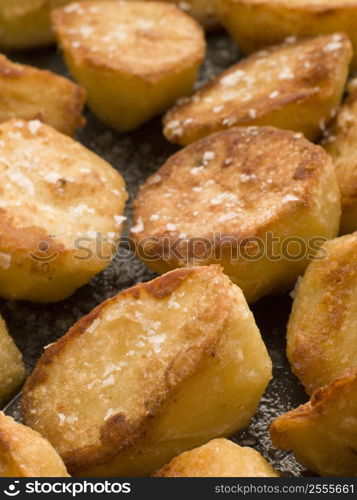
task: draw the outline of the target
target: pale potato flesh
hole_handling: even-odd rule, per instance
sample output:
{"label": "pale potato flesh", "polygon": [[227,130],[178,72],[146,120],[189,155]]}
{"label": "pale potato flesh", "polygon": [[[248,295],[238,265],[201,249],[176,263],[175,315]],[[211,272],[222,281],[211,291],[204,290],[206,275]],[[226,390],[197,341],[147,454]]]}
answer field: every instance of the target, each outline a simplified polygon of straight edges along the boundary
{"label": "pale potato flesh", "polygon": [[[220,263],[230,278],[241,287],[248,302],[256,301],[262,296],[291,288],[298,276],[302,274],[315,253],[312,238],[329,239],[337,235],[340,219],[340,196],[335,172],[330,159],[320,146],[315,146],[298,134],[272,128],[237,128],[215,134],[185,148],[172,157],[153,175],[143,185],[134,204],[134,225],[131,230],[138,256],[152,269],[160,273],[187,265],[206,265],[210,263]],[[285,248],[290,238],[299,238],[298,247]]]}
{"label": "pale potato flesh", "polygon": [[248,447],[242,447],[226,439],[221,438],[213,440],[206,444],[198,448],[183,453],[174,459],[168,464],[154,474],[155,477],[278,477],[278,475],[271,466],[260,453],[253,449]]}
{"label": "pale potato flesh", "polygon": [[356,339],[357,317],[357,233],[329,241],[325,246],[326,258],[311,263],[298,286],[288,327],[288,355],[293,370],[305,387],[306,391],[310,394],[315,390],[330,383],[347,370],[357,367],[357,346]]}
{"label": "pale potato flesh", "polygon": [[[0,297],[16,300],[23,299],[44,302],[49,302],[64,299],[106,267],[112,259],[122,226],[124,205],[127,197],[123,179],[110,165],[75,141],[38,121],[11,120],[0,125],[0,234]],[[99,238],[102,238],[101,252],[97,251]]]}
{"label": "pale potato flesh", "polygon": [[87,91],[89,104],[95,114],[105,123],[120,131],[128,131],[136,128],[146,121],[170,107],[178,98],[191,93],[196,77],[198,68],[204,57],[205,43],[203,32],[197,22],[174,5],[160,2],[121,2],[107,1],[102,3],[92,2],[82,2],[55,11],[52,16],[58,40],[62,47],[66,61],[73,76]]}
{"label": "pale potato flesh", "polygon": [[351,233],[357,230],[357,157],[356,153],[357,133],[357,79],[353,79],[349,85],[349,96],[339,112],[324,144],[325,149],[331,156],[336,169],[341,192],[342,210],[341,228],[340,229],[341,234]]}
{"label": "pale potato flesh", "polygon": [[83,89],[69,80],[56,74],[29,66],[13,63],[0,53],[0,123],[15,118],[27,120],[39,119],[63,133],[73,135],[77,126],[85,124],[81,114],[85,99],[85,93]]}
{"label": "pale potato flesh", "polygon": [[168,112],[164,118],[164,134],[170,141],[184,145],[194,142],[214,132],[236,126],[257,125],[269,125],[302,133],[311,140],[316,140],[332,118],[332,112],[340,104],[348,74],[348,68],[352,55],[351,44],[344,34],[335,34],[310,39],[291,44],[285,44],[260,52],[240,61],[226,70],[196,92],[191,98],[181,101]]}
{"label": "pale potato flesh", "polygon": [[11,395],[19,386],[23,381],[25,377],[25,369],[22,356],[11,337],[9,335],[4,321],[0,316],[0,407],[4,404]]}
{"label": "pale potato flesh", "polygon": [[74,0],[0,0],[0,50],[19,50],[36,48],[52,44],[55,40],[54,34],[51,28],[50,13],[53,8],[56,8],[72,2]]}
{"label": "pale potato flesh", "polygon": [[62,460],[46,439],[36,432],[29,428],[14,421],[12,417],[6,416],[0,411],[0,477],[69,477]]}
{"label": "pale potato flesh", "polygon": [[240,290],[223,274],[218,266],[174,271],[147,284],[140,284],[104,303],[74,326],[64,338],[46,350],[24,390],[23,409],[26,423],[46,437],[59,452],[71,473],[86,476],[149,475],[181,452],[204,443],[214,437],[229,435],[248,423],[271,376],[271,362],[252,315]]}
{"label": "pale potato flesh", "polygon": [[356,29],[357,17],[357,0],[226,0],[218,0],[218,8],[220,20],[244,53],[251,53],[277,43],[281,43],[285,38],[293,36],[303,37],[343,32],[349,37],[353,45],[354,53],[352,68],[357,70],[357,33]]}
{"label": "pale potato flesh", "polygon": [[357,370],[352,370],[351,372],[336,380],[331,384],[315,392],[312,397],[310,402],[277,418],[273,423],[270,429],[273,445],[281,449],[293,451],[297,460],[310,470],[322,476],[352,477],[357,475]]}

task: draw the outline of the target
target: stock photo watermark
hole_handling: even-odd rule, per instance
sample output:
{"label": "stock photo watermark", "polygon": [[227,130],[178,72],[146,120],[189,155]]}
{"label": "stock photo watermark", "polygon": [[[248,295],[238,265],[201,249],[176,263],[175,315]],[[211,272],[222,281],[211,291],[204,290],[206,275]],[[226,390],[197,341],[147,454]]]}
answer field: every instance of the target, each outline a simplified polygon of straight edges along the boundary
{"label": "stock photo watermark", "polygon": [[[135,240],[129,237],[110,238],[97,232],[95,238],[83,237],[76,238],[71,246],[71,255],[74,260],[83,261],[108,261],[114,259],[126,262],[130,261],[137,256],[143,260],[155,262],[160,260],[186,262],[190,264],[205,262],[219,262],[223,260],[232,262],[244,260],[254,262],[264,259],[271,261],[289,261],[322,260],[327,257],[327,250],[322,246],[328,241],[326,238],[317,236],[306,239],[298,236],[280,237],[268,232],[263,238],[255,237],[248,237],[241,239],[216,233],[210,238],[201,237],[189,238],[157,237],[146,237],[140,240]],[[56,236],[52,235],[47,240],[40,241],[36,249],[27,255],[36,263],[51,263],[57,260],[62,253],[56,249]]]}

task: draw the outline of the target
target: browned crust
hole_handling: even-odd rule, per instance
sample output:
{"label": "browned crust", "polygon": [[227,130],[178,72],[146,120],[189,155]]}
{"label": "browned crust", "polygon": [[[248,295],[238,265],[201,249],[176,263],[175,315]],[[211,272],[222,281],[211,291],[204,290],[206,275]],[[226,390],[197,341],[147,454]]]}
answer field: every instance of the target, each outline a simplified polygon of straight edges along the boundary
{"label": "browned crust", "polygon": [[[239,153],[239,158],[234,157],[234,148],[237,143],[245,138],[249,130],[255,130],[259,132],[259,144],[277,143],[281,141],[293,145],[301,152],[301,157],[291,180],[303,182],[306,187],[304,195],[297,202],[284,206],[284,215],[292,214],[298,208],[307,207],[314,201],[311,195],[317,183],[316,172],[331,160],[321,147],[313,145],[302,137],[289,131],[267,127],[260,127],[256,128],[232,128],[222,132],[218,132],[184,148],[168,159],[164,165],[143,184],[134,203],[134,225],[138,223],[140,216],[145,224],[153,211],[146,201],[146,194],[164,185],[173,174],[174,169],[178,166],[185,167],[189,158],[194,166],[205,151],[214,151],[216,142],[219,147],[225,147],[225,158],[233,158],[239,160],[244,167],[242,171],[254,171],[256,164],[249,165],[250,161],[249,154],[242,148]],[[263,226],[257,224],[248,231],[241,231],[232,230],[228,233],[223,233],[218,241],[208,230],[204,237],[210,242],[209,253],[213,249],[217,250],[225,246],[242,247],[251,244],[249,239],[263,235],[274,222],[283,215],[280,209],[279,213],[273,214]],[[155,256],[163,254],[164,238],[169,240],[172,245],[177,242],[178,234],[167,231],[163,233],[154,232],[154,234],[145,229],[139,233],[132,233],[132,237],[136,244],[137,253],[141,256],[141,241],[146,242],[146,238],[155,237],[155,241],[150,241],[150,246],[145,246],[145,253]],[[194,248],[184,242],[178,247],[189,260],[194,256]],[[272,171],[277,169],[277,158],[273,157],[271,164]],[[227,169],[223,160],[221,175],[229,175],[224,173]],[[153,182],[157,175],[161,177],[160,182]],[[246,199],[245,201],[251,204],[252,200]],[[265,155],[269,155],[268,149]]]}
{"label": "browned crust", "polygon": [[[118,59],[114,61],[110,59],[89,51],[87,47],[80,46],[74,49],[66,35],[66,27],[72,24],[73,14],[68,14],[65,8],[58,8],[51,11],[51,18],[58,41],[63,50],[71,56],[77,66],[85,66],[102,70],[107,72],[114,72],[123,71],[150,83],[154,83],[170,73],[178,71],[176,60],[169,66],[165,68],[159,69],[152,67],[147,71],[142,71],[138,64],[135,68],[132,64],[127,64],[125,59]],[[177,14],[185,19],[186,23],[192,27],[197,33],[195,44],[196,50],[190,54],[190,58],[188,58],[183,62],[185,67],[198,65],[203,61],[206,46],[204,33],[203,29],[194,18],[187,14],[175,4],[169,4],[151,1],[151,4],[157,3],[162,9],[166,8],[175,10]],[[89,8],[93,2],[83,1],[79,3],[82,9]],[[96,2],[96,3],[100,9],[100,2]],[[113,6],[117,3],[112,1]]]}
{"label": "browned crust", "polygon": [[[27,412],[26,395],[39,384],[44,382],[47,378],[47,369],[59,355],[70,341],[74,338],[81,336],[93,322],[96,319],[101,316],[102,311],[106,309],[111,304],[113,304],[126,295],[131,295],[136,301],[140,298],[142,290],[145,290],[155,298],[160,300],[168,296],[176,289],[190,276],[196,271],[188,268],[186,269],[179,269],[172,271],[161,277],[159,277],[148,283],[140,283],[124,291],[113,297],[108,299],[99,305],[88,314],[82,318],[61,338],[55,343],[46,349],[24,387],[23,410],[25,416]],[[219,270],[221,266],[210,266]]]}
{"label": "browned crust", "polygon": [[[324,35],[307,37],[294,43],[275,45],[264,50],[266,58],[282,51],[299,47],[304,47],[311,48],[309,55],[315,56],[321,53],[323,54],[324,65],[315,63],[309,73],[300,80],[298,76],[290,81],[277,81],[277,88],[283,90],[283,94],[272,100],[268,94],[259,93],[255,100],[249,100],[246,104],[241,102],[231,104],[229,116],[234,117],[235,126],[243,126],[247,124],[261,124],[260,120],[268,114],[284,108],[289,105],[306,103],[311,99],[318,96],[328,95],[331,91],[331,87],[318,87],[321,83],[329,80],[336,70],[333,60],[322,53],[320,43],[334,35]],[[183,129],[183,133],[175,133],[175,130],[169,130],[165,128],[171,121],[180,120],[181,115],[185,119],[186,108],[188,111],[195,99],[201,99],[218,85],[219,81],[226,76],[232,74],[237,70],[248,71],[262,58],[261,53],[257,52],[243,59],[217,76],[211,81],[201,87],[193,96],[182,103],[179,102],[167,112],[163,119],[164,133],[170,141],[179,143],[187,137],[199,135],[199,137],[232,127],[229,123],[225,125],[220,118],[222,113],[215,113],[214,121],[199,121],[180,125],[180,129]],[[343,43],[343,50],[352,53],[352,45],[345,33],[335,33],[340,36]],[[255,108],[256,114],[254,119],[248,114],[251,108]]]}
{"label": "browned crust", "polygon": [[[119,413],[114,415],[105,422],[100,431],[101,442],[100,446],[88,446],[75,450],[67,456],[62,457],[70,471],[76,474],[92,465],[101,465],[107,463],[111,459],[130,447],[144,435],[154,416],[158,415],[162,409],[165,401],[173,394],[180,383],[194,374],[202,364],[203,359],[214,355],[221,340],[218,335],[210,339],[203,339],[201,345],[192,347],[181,353],[166,369],[165,380],[165,387],[152,399],[146,402],[147,413],[131,421],[125,414]],[[73,339],[83,334],[96,318],[100,317],[103,310],[126,295],[130,295],[137,301],[144,290],[160,301],[175,290],[190,276],[196,273],[205,272],[207,268],[198,268],[196,269],[181,269],[173,271],[148,283],[140,283],[101,304],[90,313],[75,324],[66,335],[46,350],[25,385],[23,393],[22,410],[25,422],[30,422],[32,402],[32,391],[46,381],[50,366]],[[220,274],[221,270],[219,266],[210,266],[214,273]]]}
{"label": "browned crust", "polygon": [[344,395],[345,391],[350,387],[357,383],[357,367],[345,372],[342,376],[330,384],[314,392],[309,402],[276,418],[270,426],[270,435],[274,446],[280,449],[289,450],[291,449],[288,442],[289,436],[289,432],[294,430],[299,427],[307,425],[324,413],[330,402],[334,402]]}
{"label": "browned crust", "polygon": [[[329,242],[325,247],[328,253],[327,258],[320,262],[312,263],[306,278],[309,285],[312,277],[316,280],[314,286],[319,288],[320,294],[317,300],[318,314],[324,314],[321,318],[317,317],[314,308],[315,303],[311,303],[311,309],[307,311],[306,307],[299,313],[299,303],[293,307],[293,312],[288,327],[288,339],[292,346],[289,350],[289,358],[292,365],[292,370],[301,381],[310,395],[318,386],[318,379],[314,379],[313,374],[319,375],[319,368],[323,372],[323,368],[326,358],[326,354],[331,348],[331,341],[342,335],[341,330],[348,313],[348,301],[352,294],[356,278],[357,264],[355,260],[357,245],[357,235],[350,235]],[[297,297],[303,294],[307,287],[302,281]],[[312,336],[308,329],[309,325],[312,330]],[[322,313],[318,312],[322,309]]]}
{"label": "browned crust", "polygon": [[29,252],[38,250],[38,246],[39,242],[43,242],[46,245],[47,251],[40,254],[44,257],[49,256],[54,252],[62,255],[68,252],[63,245],[52,238],[43,230],[45,229],[35,226],[29,226],[24,229],[16,227],[12,222],[12,218],[7,216],[7,211],[0,207],[0,247],[3,251],[16,252],[20,252],[27,255]]}
{"label": "browned crust", "polygon": [[[67,122],[66,131],[69,135],[73,135],[76,128],[85,125],[86,121],[82,114],[83,109],[86,99],[86,93],[83,87],[62,76],[47,70],[41,70],[31,66],[11,62],[5,55],[0,54],[0,76],[5,79],[14,80],[25,78],[28,76],[35,76],[40,77],[43,81],[47,81],[49,86],[56,86],[63,87],[66,91],[67,96],[65,109]],[[32,117],[44,120],[42,115]]]}
{"label": "browned crust", "polygon": [[337,172],[340,184],[343,210],[345,212],[355,208],[357,201],[357,158],[354,154],[354,149],[355,136],[357,136],[357,79],[353,79],[348,86],[348,96],[344,102],[329,131],[327,139],[324,144],[327,152],[332,156]]}
{"label": "browned crust", "polygon": [[[292,0],[269,0],[269,5],[273,7],[277,7],[292,11],[300,11],[304,12],[307,11],[319,15],[332,15],[338,11],[348,9],[355,10],[355,6],[347,2],[339,1],[335,1],[331,7],[329,6],[330,0],[320,0],[320,4],[308,3],[302,4],[301,2]],[[261,5],[266,6],[268,0],[223,0],[227,4],[241,4],[255,9]]]}

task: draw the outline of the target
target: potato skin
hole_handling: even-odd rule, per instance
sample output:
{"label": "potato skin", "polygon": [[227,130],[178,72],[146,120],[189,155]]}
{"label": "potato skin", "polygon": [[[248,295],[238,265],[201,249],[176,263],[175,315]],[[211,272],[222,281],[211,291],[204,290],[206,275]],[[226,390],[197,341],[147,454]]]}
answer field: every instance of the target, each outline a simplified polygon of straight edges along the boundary
{"label": "potato skin", "polygon": [[122,215],[127,197],[123,179],[110,165],[75,141],[38,121],[11,120],[0,125],[0,200],[0,297],[12,300],[28,300],[38,302],[54,302],[66,298],[95,275],[107,267],[112,259],[122,225]]}
{"label": "potato skin", "polygon": [[163,117],[164,134],[169,141],[185,145],[190,144],[214,132],[237,126],[247,126],[251,125],[264,126],[268,125],[303,133],[309,140],[315,140],[320,137],[324,128],[331,120],[331,113],[340,104],[348,74],[348,68],[352,55],[351,44],[345,34],[333,34],[276,46],[253,55],[232,66],[197,91],[191,98],[179,102]]}
{"label": "potato skin", "polygon": [[328,242],[324,247],[326,258],[311,263],[297,288],[291,316],[289,321],[287,337],[288,343],[287,353],[293,370],[304,386],[308,394],[325,385],[330,383],[349,369],[357,367],[357,348],[355,340],[357,320],[357,232]]}
{"label": "potato skin", "polygon": [[154,477],[280,477],[260,453],[250,447],[242,447],[226,439],[221,438],[213,440],[203,446],[181,454],[154,474]]}
{"label": "potato skin", "polygon": [[[299,275],[303,273],[317,249],[313,250],[312,238],[329,239],[337,235],[340,218],[340,198],[336,175],[329,157],[320,146],[312,145],[299,134],[267,127],[253,127],[232,129],[209,136],[185,148],[173,156],[142,186],[134,204],[134,225],[131,230],[137,254],[150,268],[161,274],[171,269],[192,265],[221,264],[228,276],[241,287],[248,302],[253,302],[265,295],[291,289]],[[299,239],[302,257],[297,249],[286,250],[290,238]]]}
{"label": "potato skin", "polygon": [[297,460],[310,470],[322,476],[352,477],[357,475],[357,428],[356,423],[357,401],[357,370],[351,370],[342,377],[314,393],[310,402],[275,419],[270,429],[271,438],[274,446],[280,449],[292,450]]}
{"label": "potato skin", "polygon": [[[203,31],[197,22],[174,5],[161,2],[123,2],[110,1],[102,3],[84,2],[54,11],[52,17],[58,40],[63,49],[66,62],[73,76],[87,91],[89,105],[95,114],[106,124],[121,132],[133,130],[156,115],[166,110],[180,97],[191,94],[199,66],[204,57],[205,43]],[[124,35],[118,38],[118,31],[122,30]],[[84,24],[88,31],[83,31]]]}
{"label": "potato skin", "polygon": [[5,51],[31,49],[44,46],[51,45],[55,40],[54,34],[51,28],[50,13],[53,8],[60,7],[73,1],[71,0],[0,0],[0,50]]}
{"label": "potato skin", "polygon": [[0,316],[0,407],[5,404],[14,391],[17,389],[24,380],[25,376],[25,368],[21,354],[12,339],[9,335],[4,321]]}
{"label": "potato skin", "polygon": [[354,50],[354,56],[351,69],[357,70],[357,36],[355,27],[357,22],[357,0],[351,0],[261,0],[219,0],[218,8],[220,20],[244,53],[251,53],[271,45],[282,42],[286,38],[292,36],[302,37],[339,32],[345,32],[351,40]]}
{"label": "potato skin", "polygon": [[0,410],[0,477],[69,477],[66,469],[61,459],[55,450],[40,434],[25,426],[15,422],[13,418],[6,416]]}
{"label": "potato skin", "polygon": [[352,233],[357,230],[357,160],[355,152],[355,146],[357,139],[357,79],[353,79],[348,86],[349,92],[349,96],[339,112],[332,126],[324,143],[325,150],[331,155],[336,170],[341,192],[342,210],[342,215],[340,233],[345,234]]}
{"label": "potato skin", "polygon": [[140,284],[105,302],[81,320],[59,341],[47,349],[28,381],[23,392],[23,412],[26,423],[46,437],[58,450],[72,474],[85,476],[137,476],[150,474],[184,450],[200,445],[214,437],[228,435],[248,423],[271,376],[271,362],[252,315],[240,290],[225,277],[218,266],[177,270],[146,284]]}
{"label": "potato skin", "polygon": [[81,115],[85,100],[85,90],[69,80],[50,71],[40,70],[33,67],[14,63],[0,53],[0,122],[4,122],[13,118],[28,120],[38,119],[67,135],[73,135],[77,127],[86,123]]}

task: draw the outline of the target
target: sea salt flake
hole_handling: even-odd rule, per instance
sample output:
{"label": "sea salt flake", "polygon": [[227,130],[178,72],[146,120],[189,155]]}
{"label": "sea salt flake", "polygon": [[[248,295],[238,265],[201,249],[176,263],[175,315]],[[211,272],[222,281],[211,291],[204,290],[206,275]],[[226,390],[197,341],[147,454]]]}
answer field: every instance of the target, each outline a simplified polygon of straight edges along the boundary
{"label": "sea salt flake", "polygon": [[37,120],[32,120],[28,122],[28,128],[30,132],[32,135],[36,135],[37,133],[40,129],[42,125],[41,121]]}
{"label": "sea salt flake", "polygon": [[111,374],[108,378],[103,381],[102,386],[103,388],[104,386],[104,388],[115,384],[115,377],[112,375]]}
{"label": "sea salt flake", "polygon": [[101,321],[99,318],[96,318],[92,323],[87,329],[86,331],[89,333],[93,333],[97,328],[99,325]]}
{"label": "sea salt flake", "polygon": [[1,252],[0,253],[0,268],[5,269],[9,269],[11,265],[11,256],[12,255]]}
{"label": "sea salt flake", "polygon": [[136,225],[131,228],[131,232],[135,234],[137,234],[144,231],[144,225],[142,219],[142,217],[139,217]]}

